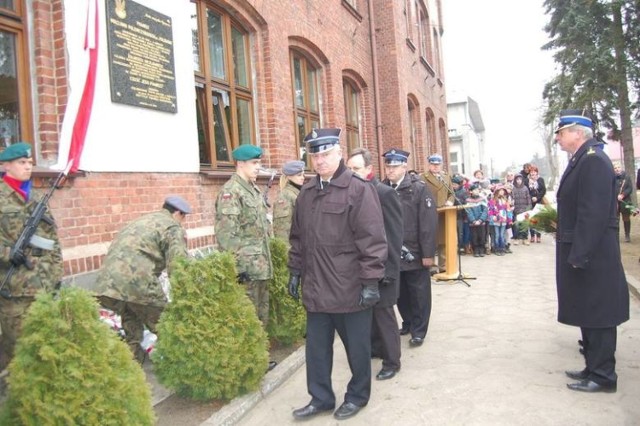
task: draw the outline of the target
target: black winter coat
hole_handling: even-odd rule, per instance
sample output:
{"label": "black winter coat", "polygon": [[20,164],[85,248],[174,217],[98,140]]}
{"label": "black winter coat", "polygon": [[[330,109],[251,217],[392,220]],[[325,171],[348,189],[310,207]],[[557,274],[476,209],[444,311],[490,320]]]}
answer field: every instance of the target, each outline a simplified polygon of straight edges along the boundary
{"label": "black winter coat", "polygon": [[[422,258],[433,258],[435,254],[437,241],[438,217],[435,201],[424,182],[417,177],[407,174],[395,189],[398,193],[402,203],[403,209],[404,236],[403,243],[411,252],[416,259],[410,263],[401,261],[400,266],[401,271],[417,270],[422,268]],[[390,185],[387,178],[383,183]]]}
{"label": "black winter coat", "polygon": [[373,185],[356,176],[341,163],[327,188],[321,189],[319,176],[314,177],[302,187],[296,203],[290,235],[289,269],[294,273],[301,273],[303,303],[308,312],[331,313],[346,313],[363,310],[358,304],[363,284],[374,285],[384,277],[384,263],[387,258],[387,244],[379,199]]}
{"label": "black winter coat", "polygon": [[558,296],[558,321],[565,324],[583,327],[600,328],[616,326],[629,319],[629,292],[622,264],[617,236],[618,224],[616,209],[615,174],[610,160],[604,152],[596,147],[597,141],[591,138],[579,148],[571,159],[562,178],[556,195],[558,204],[558,217],[556,263],[557,292]]}
{"label": "black winter coat", "polygon": [[379,287],[380,295],[380,300],[377,306],[384,307],[390,307],[396,304],[399,295],[400,257],[403,235],[403,211],[401,202],[399,196],[396,191],[392,188],[383,184],[379,180],[374,178],[372,181],[376,188],[381,205],[387,242],[388,252],[387,260],[385,263],[385,277],[393,281],[386,283],[381,283]]}

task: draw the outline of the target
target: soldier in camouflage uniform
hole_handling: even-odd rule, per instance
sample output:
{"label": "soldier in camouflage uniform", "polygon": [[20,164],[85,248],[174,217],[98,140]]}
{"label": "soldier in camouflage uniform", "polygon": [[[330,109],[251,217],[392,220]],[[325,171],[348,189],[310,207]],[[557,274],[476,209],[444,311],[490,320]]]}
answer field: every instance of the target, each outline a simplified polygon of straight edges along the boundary
{"label": "soldier in camouflage uniform", "polygon": [[156,333],[156,325],[167,302],[167,298],[158,279],[165,268],[171,277],[171,264],[176,258],[188,255],[185,234],[182,224],[187,214],[191,213],[191,208],[185,200],[177,196],[166,197],[162,210],[145,215],[133,221],[121,230],[111,245],[98,275],[96,293],[101,304],[105,307],[114,311],[121,316],[126,341],[135,357],[142,364],[146,353],[140,345],[143,338],[145,324],[151,332]]}
{"label": "soldier in camouflage uniform", "polygon": [[[33,163],[31,156],[31,145],[24,143],[17,143],[7,148],[0,156],[5,172],[0,183],[0,279],[4,279],[13,262],[15,271],[3,290],[7,290],[11,298],[0,297],[0,326],[2,333],[0,364],[1,371],[13,356],[16,341],[20,334],[22,322],[28,308],[33,301],[35,294],[39,291],[51,292],[61,280],[63,275],[62,255],[53,217],[47,212],[38,226],[36,235],[53,241],[53,250],[48,250],[32,247],[28,248],[22,259],[10,258],[10,251],[22,232],[23,226],[37,204],[39,199],[32,190],[30,177],[32,173]],[[27,267],[28,263],[32,268]]]}
{"label": "soldier in camouflage uniform", "polygon": [[232,252],[235,256],[239,282],[245,285],[247,294],[256,308],[257,314],[264,326],[268,324],[269,306],[268,282],[273,276],[271,257],[269,246],[270,228],[267,218],[267,207],[260,191],[255,182],[259,171],[262,148],[252,145],[241,145],[231,153],[236,161],[236,171],[221,189],[216,202],[216,238],[220,250]]}
{"label": "soldier in camouflage uniform", "polygon": [[282,239],[288,243],[291,224],[295,203],[301,187],[304,182],[304,173],[305,163],[302,161],[289,161],[284,164],[283,169],[283,174],[280,180],[280,191],[273,207],[273,227],[275,237]]}

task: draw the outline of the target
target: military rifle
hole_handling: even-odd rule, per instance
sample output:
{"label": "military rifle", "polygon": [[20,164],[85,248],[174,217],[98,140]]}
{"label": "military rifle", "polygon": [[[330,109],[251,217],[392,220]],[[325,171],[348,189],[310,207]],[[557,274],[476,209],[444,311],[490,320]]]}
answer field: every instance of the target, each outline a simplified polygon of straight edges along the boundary
{"label": "military rifle", "polygon": [[266,187],[265,191],[263,195],[264,200],[267,207],[271,207],[271,205],[268,200],[269,192],[273,184],[273,182],[277,174],[277,170],[273,169],[260,168],[259,172],[269,173],[270,177],[266,185]]}
{"label": "military rifle", "polygon": [[54,241],[35,235],[40,222],[44,219],[48,224],[51,220],[44,216],[46,211],[48,202],[55,190],[59,188],[68,174],[73,163],[73,159],[67,164],[66,168],[59,173],[49,190],[39,201],[26,221],[20,235],[15,244],[11,247],[9,257],[11,265],[0,286],[0,296],[6,299],[11,299],[11,294],[9,289],[4,288],[10,281],[17,267],[23,264],[29,269],[33,269],[33,266],[27,257],[25,252],[28,246],[46,250],[52,250],[54,246]]}

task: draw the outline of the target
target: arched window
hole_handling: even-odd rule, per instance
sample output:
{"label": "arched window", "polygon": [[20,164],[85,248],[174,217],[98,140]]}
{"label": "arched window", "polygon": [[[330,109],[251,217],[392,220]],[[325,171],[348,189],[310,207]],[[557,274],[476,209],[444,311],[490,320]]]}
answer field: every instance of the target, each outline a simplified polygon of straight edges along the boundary
{"label": "arched window", "polygon": [[20,140],[33,141],[32,130],[30,94],[30,75],[28,67],[28,50],[26,40],[26,34],[28,30],[27,19],[27,12],[22,1],[0,1],[0,151]]}
{"label": "arched window", "polygon": [[320,127],[320,111],[319,102],[318,73],[317,69],[312,62],[308,60],[305,56],[296,50],[291,50],[290,61],[292,80],[293,102],[293,113],[297,139],[300,152],[299,158],[308,163],[304,141],[304,138],[312,129]]}
{"label": "arched window", "polygon": [[350,152],[354,149],[362,146],[361,135],[360,95],[360,91],[355,84],[344,78],[343,82],[344,102],[345,112],[346,136],[348,152]]}
{"label": "arched window", "polygon": [[215,167],[232,165],[231,151],[240,144],[256,144],[252,87],[249,33],[225,11],[215,8],[204,1],[197,0],[190,3],[192,20],[194,69],[196,85],[196,99],[198,132],[201,164]]}
{"label": "arched window", "polygon": [[429,108],[427,108],[426,113],[426,133],[427,145],[430,154],[438,152],[438,142],[436,138],[436,128],[435,117],[433,111]]}

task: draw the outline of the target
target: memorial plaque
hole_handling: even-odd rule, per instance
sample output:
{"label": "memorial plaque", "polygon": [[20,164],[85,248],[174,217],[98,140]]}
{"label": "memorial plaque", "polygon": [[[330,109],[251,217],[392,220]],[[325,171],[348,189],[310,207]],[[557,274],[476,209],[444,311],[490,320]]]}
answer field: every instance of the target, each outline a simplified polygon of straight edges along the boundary
{"label": "memorial plaque", "polygon": [[109,68],[110,72],[111,98],[114,102],[173,113],[177,112],[177,103],[171,18],[130,0],[106,0],[106,10]]}

